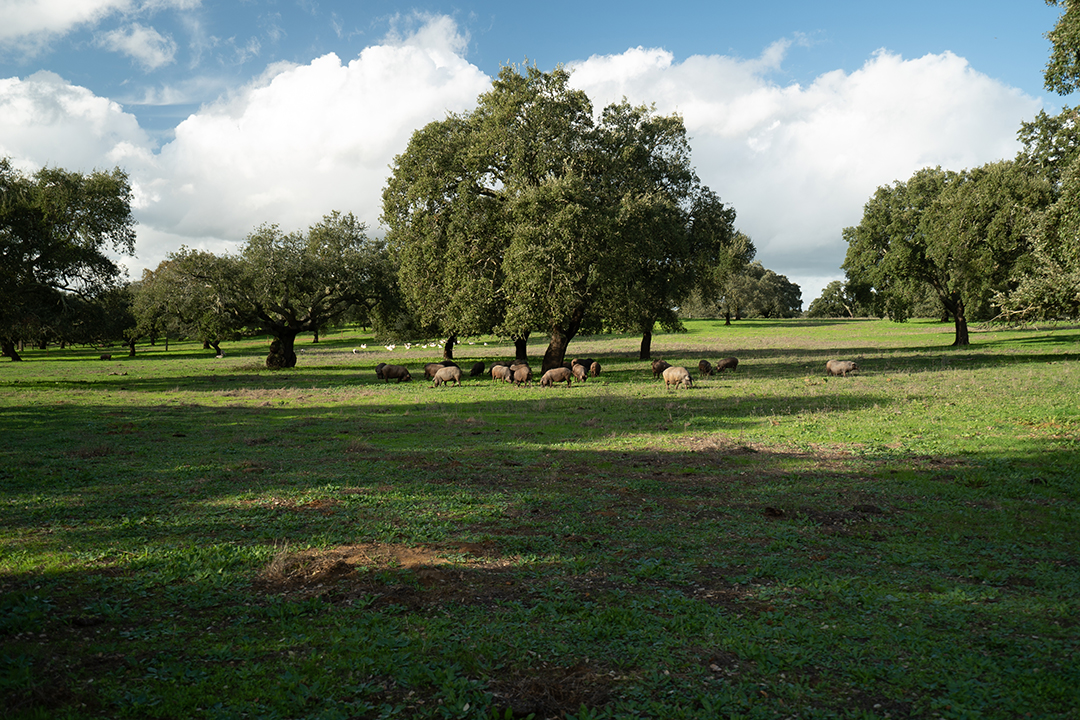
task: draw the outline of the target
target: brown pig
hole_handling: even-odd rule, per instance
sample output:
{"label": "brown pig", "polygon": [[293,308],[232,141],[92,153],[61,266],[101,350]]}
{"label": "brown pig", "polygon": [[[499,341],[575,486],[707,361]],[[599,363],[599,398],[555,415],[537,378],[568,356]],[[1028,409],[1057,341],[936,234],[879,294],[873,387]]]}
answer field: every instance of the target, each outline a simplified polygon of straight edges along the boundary
{"label": "brown pig", "polygon": [[553,384],[565,381],[569,388],[575,375],[572,371],[564,367],[557,367],[549,370],[544,373],[540,381],[541,387],[551,387]]}

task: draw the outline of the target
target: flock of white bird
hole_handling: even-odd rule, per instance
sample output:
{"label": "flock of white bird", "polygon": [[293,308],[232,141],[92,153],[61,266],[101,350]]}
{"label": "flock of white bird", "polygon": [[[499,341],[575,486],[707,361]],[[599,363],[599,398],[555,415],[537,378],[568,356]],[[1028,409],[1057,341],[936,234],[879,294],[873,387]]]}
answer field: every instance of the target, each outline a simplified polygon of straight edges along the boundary
{"label": "flock of white bird", "polygon": [[[431,343],[414,346],[419,349],[439,348],[443,346],[439,343]],[[362,350],[366,350],[368,346],[365,344],[361,344],[359,349],[355,348],[351,351],[355,354],[357,354]],[[387,351],[393,351],[397,348],[396,344],[384,345]],[[406,350],[410,350],[414,347],[412,343],[405,343],[404,346]],[[474,342],[469,342],[468,345],[474,345]],[[486,342],[482,345],[487,346]]]}

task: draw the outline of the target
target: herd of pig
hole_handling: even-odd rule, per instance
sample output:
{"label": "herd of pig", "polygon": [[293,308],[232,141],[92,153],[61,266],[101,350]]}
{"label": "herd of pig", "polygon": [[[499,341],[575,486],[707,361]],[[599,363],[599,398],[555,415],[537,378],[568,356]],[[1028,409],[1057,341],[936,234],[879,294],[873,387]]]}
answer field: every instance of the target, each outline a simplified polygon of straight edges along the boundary
{"label": "herd of pig", "polygon": [[[590,377],[599,377],[602,369],[600,363],[591,358],[575,359],[571,362],[548,370],[540,378],[540,387],[548,387],[563,382],[569,387],[574,379],[584,383]],[[533,373],[528,363],[520,361],[510,363],[496,362],[488,369],[484,362],[478,361],[471,366],[470,376],[477,377],[485,375],[487,369],[493,379],[518,385],[531,383]],[[661,359],[652,362],[653,379],[663,378],[667,387],[692,387],[693,382],[689,371],[685,367],[672,365]],[[452,361],[446,360],[441,362],[425,364],[424,377],[433,381],[433,387],[448,384],[461,385],[462,369]],[[728,357],[717,361],[715,365],[704,359],[698,365],[699,379],[727,370],[735,371],[740,363],[736,357]],[[377,378],[388,382],[393,378],[399,382],[412,380],[409,370],[401,365],[379,363],[375,370]],[[856,362],[845,360],[831,360],[826,363],[826,374],[833,376],[845,376],[860,369]]]}

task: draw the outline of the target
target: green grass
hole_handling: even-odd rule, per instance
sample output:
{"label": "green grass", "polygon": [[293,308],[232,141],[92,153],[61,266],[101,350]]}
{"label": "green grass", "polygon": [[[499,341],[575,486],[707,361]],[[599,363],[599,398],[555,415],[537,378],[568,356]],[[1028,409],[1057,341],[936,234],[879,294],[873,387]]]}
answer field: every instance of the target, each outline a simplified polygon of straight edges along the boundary
{"label": "green grass", "polygon": [[[292,371],[264,370],[265,338],[229,344],[221,360],[191,344],[139,348],[137,357],[98,361],[99,349],[26,351],[24,363],[0,363],[0,702],[12,718],[379,718],[384,717],[1077,718],[1080,705],[1080,511],[1080,328],[976,331],[970,348],[951,349],[951,325],[873,321],[693,321],[686,334],[656,336],[652,355],[692,368],[695,388],[668,391],[637,358],[638,337],[579,337],[570,351],[602,361],[604,374],[584,384],[541,389],[467,378],[462,387],[431,388],[421,369],[442,353],[435,347],[387,350],[359,333],[341,331],[307,345]],[[460,364],[509,358],[513,347],[490,337],[455,349]],[[697,360],[739,356],[739,372],[697,381]],[[413,369],[413,383],[378,382],[372,367],[390,359]],[[850,378],[825,378],[824,362],[832,358],[857,359],[863,370]]]}

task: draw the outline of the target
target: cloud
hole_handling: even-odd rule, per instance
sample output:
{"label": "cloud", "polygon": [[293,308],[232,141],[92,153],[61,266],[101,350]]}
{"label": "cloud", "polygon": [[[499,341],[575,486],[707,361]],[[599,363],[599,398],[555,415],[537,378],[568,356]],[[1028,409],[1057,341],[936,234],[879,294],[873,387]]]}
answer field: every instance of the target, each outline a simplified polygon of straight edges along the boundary
{"label": "cloud", "polygon": [[130,56],[148,71],[170,64],[174,61],[178,45],[169,37],[164,37],[153,28],[134,23],[125,28],[109,31],[99,36],[96,43],[101,47]]}
{"label": "cloud", "polygon": [[152,143],[133,115],[124,112],[120,105],[108,99],[96,96],[88,89],[70,84],[54,73],[41,71],[23,80],[12,78],[0,80],[0,156],[10,156],[23,170],[35,170],[48,164],[88,172],[94,169],[110,169],[115,166],[142,169],[152,161]]}
{"label": "cloud", "polygon": [[0,5],[0,41],[7,42],[18,38],[42,34],[63,34],[80,25],[97,21],[114,12],[128,8],[131,4],[129,0],[10,0]]}
{"label": "cloud", "polygon": [[804,305],[814,298],[828,280],[842,278],[841,264],[846,252],[841,228],[860,222],[863,205],[878,186],[907,178],[920,168],[938,165],[958,170],[1013,156],[1020,149],[1015,137],[1021,121],[1033,117],[1041,102],[974,70],[964,59],[948,52],[909,60],[881,49],[856,72],[835,71],[819,76],[810,86],[778,85],[769,76],[780,69],[788,45],[782,41],[767,48],[760,58],[748,60],[718,56],[693,56],[679,63],[664,50],[635,48],[618,55],[598,56],[573,64],[572,83],[588,93],[598,108],[625,97],[634,103],[655,103],[660,113],[680,112],[690,134],[694,161],[702,180],[736,208],[739,228],[754,238],[762,264],[804,286]]}
{"label": "cloud", "polygon": [[147,185],[153,196],[142,214],[146,223],[185,236],[240,239],[262,222],[277,222],[289,229],[303,229],[331,210],[353,211],[375,229],[381,209],[381,191],[394,155],[404,151],[412,131],[435,119],[472,107],[477,96],[489,88],[490,78],[453,51],[463,42],[451,24],[439,18],[408,35],[394,34],[387,42],[367,48],[347,64],[331,53],[303,65],[273,65],[261,78],[222,101],[201,108],[176,128],[175,139],[163,147],[158,157],[159,177]]}
{"label": "cloud", "polygon": [[[376,233],[383,189],[393,157],[404,150],[412,131],[451,112],[470,110],[492,79],[463,58],[469,40],[449,17],[412,15],[395,18],[391,34],[347,62],[330,53],[304,64],[270,65],[259,79],[201,108],[177,126],[173,139],[156,152],[152,140],[120,105],[49,73],[0,81],[0,152],[25,166],[48,163],[84,170],[121,163],[130,172],[136,192],[140,263],[157,258],[185,243],[201,247],[230,247],[263,222],[279,222],[287,230],[304,229],[330,210],[353,211]],[[638,48],[572,63],[572,84],[588,92],[598,109],[625,96],[634,103],[655,103],[660,113],[680,112],[686,123],[699,176],[737,210],[739,227],[755,240],[762,263],[802,286],[805,306],[840,270],[846,250],[841,228],[859,223],[863,206],[875,189],[932,164],[957,170],[1016,155],[1018,123],[1039,111],[1041,103],[974,70],[964,59],[949,53],[908,59],[880,50],[855,71],[825,73],[808,85],[782,84],[784,56],[801,40],[773,42],[757,59],[697,55],[678,61],[665,50]],[[168,102],[170,89],[143,97],[144,102]]]}
{"label": "cloud", "polygon": [[140,3],[133,0],[5,0],[0,6],[0,48],[17,48],[22,51],[33,53],[41,50],[50,38],[64,35],[84,25],[95,25],[106,18],[116,14],[139,14],[171,9],[178,10],[189,10],[199,7],[201,0],[146,0]]}

